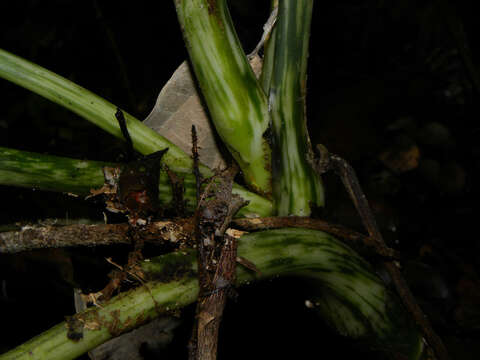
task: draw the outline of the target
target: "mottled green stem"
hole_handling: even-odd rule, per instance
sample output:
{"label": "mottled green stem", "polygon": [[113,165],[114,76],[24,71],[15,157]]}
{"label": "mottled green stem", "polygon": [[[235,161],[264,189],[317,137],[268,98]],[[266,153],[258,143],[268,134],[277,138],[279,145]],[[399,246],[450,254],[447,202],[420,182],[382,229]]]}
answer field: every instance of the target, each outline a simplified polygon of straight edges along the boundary
{"label": "mottled green stem", "polygon": [[104,183],[103,166],[113,166],[113,164],[104,162],[80,160],[41,154],[0,147],[0,184],[3,185],[26,187],[38,190],[52,191],[70,193],[78,195],[84,195],[89,194],[91,188],[100,188]]}
{"label": "mottled green stem", "polygon": [[[0,77],[7,79],[67,108],[95,124],[115,136],[124,139],[115,116],[116,107],[102,98],[68,80],[33,63],[0,49]],[[100,172],[88,181],[90,175],[96,172],[88,167],[92,162],[75,161],[74,165],[69,159],[64,160],[54,157],[49,159],[32,161],[37,162],[47,161],[49,165],[44,165],[50,174],[45,175],[41,174],[38,166],[35,174],[39,176],[37,180],[24,177],[31,171],[27,169],[21,170],[17,168],[13,170],[9,168],[3,169],[2,183],[17,186],[30,186],[36,183],[38,188],[47,190],[85,193],[86,187],[94,187],[100,183]],[[169,169],[184,176],[187,190],[187,197],[189,197],[190,185],[195,181],[192,175],[193,164],[191,158],[175,145],[124,111],[127,126],[135,149],[143,154],[149,154],[168,147],[169,149],[162,159]],[[241,210],[239,215],[250,215],[267,216],[272,214],[272,205],[270,201],[235,184],[232,191],[250,202],[249,206]],[[86,166],[85,176],[82,182],[79,176],[65,177],[58,181],[51,181],[51,174],[56,171],[52,167],[54,162],[61,167],[57,173],[65,173],[65,168]],[[166,199],[170,200],[171,194],[167,181],[167,177],[164,172],[161,177],[161,184],[164,188],[163,194],[169,194]],[[200,170],[205,177],[212,176],[212,171],[205,166],[201,165]],[[10,163],[12,159],[0,159],[4,165]],[[18,178],[8,175],[13,172]],[[41,177],[46,177],[49,181],[43,181]],[[73,183],[79,180],[79,184]]]}
{"label": "mottled green stem", "polygon": [[[116,137],[124,139],[115,116],[116,106],[73,82],[40,66],[0,49],[0,77],[8,80],[32,91],[66,108],[93,123]],[[172,170],[186,172],[192,170],[192,162],[189,156],[175,145],[126,112],[124,112],[128,129],[135,149],[142,154],[149,154],[168,147],[170,151],[163,157],[164,161]]]}
{"label": "mottled green stem", "polygon": [[[349,248],[323,232],[303,229],[280,229],[244,235],[240,240],[238,250],[239,255],[253,262],[262,273],[257,275],[241,266],[237,266],[237,280],[239,284],[286,275],[295,275],[314,280],[316,288],[321,288],[324,295],[318,300],[312,299],[313,304],[330,323],[343,334],[365,342],[370,346],[400,355],[409,360],[418,360],[422,350],[422,338],[408,319],[396,297],[389,292],[367,263]],[[83,338],[76,342],[68,339],[66,323],[60,324],[7,353],[0,356],[0,360],[15,359],[72,359],[86,352],[117,334],[123,333],[160,314],[183,307],[195,301],[198,294],[198,282],[196,278],[196,255],[190,251],[168,254],[143,263],[141,267],[150,281],[136,289],[120,295],[98,308],[92,309],[75,316],[80,321]],[[335,305],[333,310],[328,306]]]}
{"label": "mottled green stem", "polygon": [[[0,184],[14,186],[29,187],[34,189],[70,193],[81,195],[89,194],[91,188],[100,188],[104,183],[103,166],[122,166],[117,164],[66,158],[16,150],[0,147]],[[248,205],[241,210],[238,215],[243,216],[254,214],[260,216],[267,216],[272,214],[272,206],[271,202],[235,184],[233,192],[250,201]],[[196,203],[195,180],[192,173],[176,173],[183,178],[185,188],[184,199],[188,201],[187,205],[190,210],[194,210]],[[169,178],[165,170],[160,171],[159,194],[160,203],[165,206],[169,205],[172,199],[172,191]]]}
{"label": "mottled green stem", "polygon": [[266,67],[262,76],[262,82],[265,90],[269,95],[269,103],[271,111],[273,134],[273,160],[272,165],[274,205],[279,216],[291,215],[308,216],[311,210],[310,205],[322,206],[324,202],[324,194],[321,180],[311,167],[308,159],[312,153],[306,122],[305,104],[306,96],[306,77],[309,39],[313,0],[284,0],[279,2],[278,18],[271,38],[267,44],[265,63]]}
{"label": "mottled green stem", "polygon": [[269,146],[264,136],[269,124],[268,106],[266,98],[246,58],[233,27],[225,0],[175,0],[176,9],[195,74],[201,89],[216,129],[226,146],[240,166],[248,186],[257,192],[267,195],[271,194],[271,155]]}

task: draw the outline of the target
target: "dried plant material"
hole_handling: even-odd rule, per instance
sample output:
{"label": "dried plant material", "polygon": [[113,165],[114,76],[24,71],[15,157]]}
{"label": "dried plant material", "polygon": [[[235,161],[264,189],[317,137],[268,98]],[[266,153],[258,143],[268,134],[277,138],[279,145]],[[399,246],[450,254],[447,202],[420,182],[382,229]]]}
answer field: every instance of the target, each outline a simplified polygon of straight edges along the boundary
{"label": "dried plant material", "polygon": [[413,144],[405,149],[390,149],[384,152],[379,155],[379,160],[388,168],[392,171],[397,174],[403,173],[414,169],[418,167],[420,158],[420,152],[419,147]]}
{"label": "dried plant material", "polygon": [[238,239],[239,238],[248,232],[244,231],[243,231],[231,228],[228,228],[225,233],[228,235]]}
{"label": "dried plant material", "polygon": [[236,257],[236,262],[240,264],[246,268],[258,274],[259,275],[261,275],[261,273],[254,263],[243,257],[239,256]]}
{"label": "dried plant material", "polygon": [[91,321],[86,321],[84,324],[84,328],[88,330],[97,330],[101,329],[101,325],[99,321],[95,320],[89,320]]}
{"label": "dried plant material", "polygon": [[[248,203],[239,196],[232,194],[233,179],[238,171],[238,167],[230,167],[208,179],[209,182],[206,186],[202,194],[196,193],[199,199],[195,216],[196,221],[195,238],[197,249],[197,262],[199,290],[199,297],[197,303],[195,324],[189,344],[189,359],[216,359],[219,326],[228,295],[235,293],[231,288],[235,281],[236,272],[237,244],[237,239],[225,233],[235,213]],[[195,128],[193,125],[192,132],[193,154],[195,160],[197,144],[195,133]],[[197,175],[197,182],[199,182],[198,163],[194,162],[196,166],[194,171]]]}
{"label": "dried plant material", "polygon": [[116,263],[111,259],[113,258],[108,257],[104,259],[106,260],[106,261],[116,267],[121,271],[124,271],[124,268],[120,265]]}
{"label": "dried plant material", "polygon": [[[264,45],[267,40],[269,39],[274,27],[277,20],[278,12],[278,3],[273,9],[266,23],[264,24],[263,29],[264,30],[261,38],[259,42],[255,48],[249,56],[249,59],[257,55],[260,50]],[[258,77],[257,73],[256,74]]]}
{"label": "dried plant material", "polygon": [[250,56],[249,57],[249,62],[256,77],[258,79],[261,73],[263,62],[262,58],[258,55]]}
{"label": "dried plant material", "polygon": [[191,125],[195,124],[198,130],[198,135],[200,147],[200,156],[204,164],[211,168],[221,168],[225,167],[225,162],[217,146],[214,135],[214,129],[203,107],[198,93],[194,84],[191,71],[187,62],[185,60],[177,69],[161,91],[157,99],[155,106],[144,122],[148,126],[154,130],[167,138],[187,153],[189,153],[191,148],[191,142],[190,137]]}
{"label": "dried plant material", "polygon": [[[0,253],[16,253],[38,249],[49,248],[102,246],[116,244],[132,244],[132,239],[128,236],[129,224],[75,224],[64,226],[52,226],[26,225],[18,230],[0,232]],[[191,247],[194,225],[194,220],[189,218],[172,221],[159,221],[148,224],[137,232],[143,241],[155,244],[173,243],[180,248],[187,248]],[[68,260],[63,262],[70,266]],[[63,273],[69,273],[65,269]]]}
{"label": "dried plant material", "polygon": [[[152,111],[144,121],[145,124],[171,141],[187,153],[191,152],[192,145],[191,138],[191,129],[192,125],[196,125],[198,140],[199,154],[201,161],[211,169],[220,168],[225,168],[226,164],[223,156],[217,145],[217,141],[214,128],[201,101],[200,97],[197,91],[189,64],[185,61],[179,66],[166,84],[162,89],[158,97],[155,105]],[[257,77],[260,72],[262,64],[261,58],[257,55],[250,59],[250,63]]]}
{"label": "dried plant material", "polygon": [[105,199],[106,209],[114,213],[122,213],[127,212],[125,208],[118,200],[118,183],[121,173],[121,169],[116,167],[104,167],[103,170],[105,181],[104,185],[98,189],[90,189],[90,193],[85,199],[101,195],[105,195]]}

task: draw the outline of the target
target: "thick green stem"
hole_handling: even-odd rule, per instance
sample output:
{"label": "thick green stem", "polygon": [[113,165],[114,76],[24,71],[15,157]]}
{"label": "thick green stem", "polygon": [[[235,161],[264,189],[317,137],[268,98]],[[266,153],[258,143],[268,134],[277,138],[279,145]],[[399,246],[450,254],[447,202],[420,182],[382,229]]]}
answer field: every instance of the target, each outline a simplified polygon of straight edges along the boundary
{"label": "thick green stem", "polygon": [[324,194],[321,179],[313,170],[308,159],[312,153],[306,122],[305,103],[306,93],[306,77],[309,39],[313,0],[284,0],[279,2],[278,18],[271,38],[267,45],[265,62],[267,66],[262,78],[265,89],[269,95],[269,102],[271,111],[273,134],[273,152],[272,173],[274,178],[273,187],[274,205],[279,216],[291,215],[308,216],[311,210],[310,205],[322,206],[324,202]]}
{"label": "thick green stem", "polygon": [[[0,76],[32,91],[67,108],[102,128],[113,135],[123,139],[118,123],[115,117],[116,107],[107,101],[70,81],[33,63],[0,49]],[[25,156],[32,163],[38,163],[34,167],[35,171],[27,169],[12,168],[12,156],[19,157],[19,152],[12,155],[14,150],[9,150],[10,158],[0,159],[5,166],[1,171],[2,184],[6,184],[18,186],[31,186],[47,190],[86,193],[88,187],[96,187],[100,182],[100,173],[96,171],[98,163],[75,161],[71,163],[69,159],[43,157],[37,154],[29,154]],[[169,150],[161,160],[173,171],[184,175],[187,188],[187,198],[194,180],[192,174],[192,159],[175,145],[124,111],[129,132],[136,150],[143,154],[149,154],[167,147]],[[245,216],[249,214],[263,216],[272,215],[272,205],[270,201],[235,184],[233,192],[250,201],[250,205],[239,212]],[[162,174],[161,185],[164,189],[162,194],[169,194],[165,199],[171,200],[171,193],[166,174]],[[211,170],[204,166],[199,166],[203,176],[212,176]],[[48,170],[48,174],[41,174],[41,166]],[[69,171],[71,177],[59,175]],[[86,168],[81,172],[77,169],[83,166]],[[59,170],[54,168],[53,163],[59,166]],[[39,179],[32,179],[35,174]],[[58,180],[52,180],[56,175]]]}
{"label": "thick green stem", "polygon": [[249,186],[259,193],[271,194],[271,155],[269,146],[264,136],[269,124],[268,106],[266,98],[246,58],[233,27],[225,0],[175,0],[176,9],[195,74],[207,104],[208,109],[216,129],[223,141],[238,163]]}
{"label": "thick green stem", "polygon": [[[116,137],[124,139],[115,116],[116,106],[78,85],[40,66],[0,49],[0,76],[14,83],[30,90],[68,109],[98,126]],[[185,172],[192,171],[192,162],[190,157],[174,144],[157,133],[129,114],[124,112],[128,129],[135,149],[142,154],[149,154],[168,147],[169,150],[162,160],[173,170]],[[204,171],[209,174],[205,166]]]}
{"label": "thick green stem", "polygon": [[[389,292],[367,263],[343,243],[322,232],[303,229],[280,229],[245,235],[239,240],[238,255],[252,261],[262,273],[256,274],[240,266],[236,267],[238,284],[285,275],[295,275],[313,280],[316,289],[321,289],[321,298],[311,300],[326,320],[342,334],[363,341],[373,347],[409,360],[419,359],[422,349],[422,339],[416,328],[409,321],[396,297]],[[182,307],[195,301],[198,294],[198,283],[196,279],[196,255],[191,251],[168,254],[143,263],[141,267],[150,281],[136,289],[120,295],[103,305],[75,316],[69,323],[71,328],[76,323],[76,331],[84,334],[80,341],[68,340],[67,335],[67,323],[61,323],[26,343],[1,356],[0,360],[15,359],[73,359],[116,335],[127,331],[156,316]]]}
{"label": "thick green stem", "polygon": [[[71,193],[82,195],[90,194],[90,189],[99,188],[105,183],[102,167],[107,166],[121,166],[121,164],[116,164],[66,158],[16,150],[0,147],[0,184],[5,185],[27,187],[42,190]],[[239,212],[239,216],[245,216],[251,214],[255,214],[259,216],[267,216],[272,214],[272,206],[271,202],[235,184],[233,192],[249,200],[249,204]],[[194,210],[196,203],[195,179],[192,173],[176,173],[183,178],[185,188],[184,199],[188,201],[187,205],[190,210]],[[159,200],[162,205],[168,206],[172,199],[172,191],[170,181],[166,172],[163,169],[160,173],[159,192]]]}
{"label": "thick green stem", "polygon": [[113,164],[95,161],[78,160],[11,149],[0,147],[0,184],[3,185],[26,187],[39,190],[62,192],[83,195],[89,194],[91,188],[100,188],[105,181],[102,169],[105,166],[113,166]]}

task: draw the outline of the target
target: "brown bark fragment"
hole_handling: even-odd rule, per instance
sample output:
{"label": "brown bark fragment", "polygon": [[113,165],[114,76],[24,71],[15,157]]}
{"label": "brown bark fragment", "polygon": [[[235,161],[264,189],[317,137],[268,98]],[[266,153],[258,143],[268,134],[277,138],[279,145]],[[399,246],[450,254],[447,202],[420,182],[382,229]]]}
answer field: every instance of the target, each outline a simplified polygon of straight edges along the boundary
{"label": "brown bark fragment", "polygon": [[237,239],[225,233],[233,216],[246,202],[238,196],[232,195],[233,178],[238,170],[231,168],[214,176],[207,185],[204,192],[199,197],[199,201],[195,216],[196,220],[195,238],[197,246],[198,270],[198,275],[200,291],[197,304],[196,319],[191,340],[189,344],[189,359],[194,360],[215,360],[217,355],[218,333],[221,319],[229,291],[235,279]]}
{"label": "brown bark fragment", "polygon": [[[91,225],[77,224],[60,227],[48,225],[44,226],[28,225],[24,226],[18,231],[12,231],[0,233],[0,253],[15,253],[45,248],[52,248],[86,246],[92,247],[97,246],[117,244],[131,244],[132,240],[128,235],[129,228],[129,224],[103,224]],[[193,220],[189,218],[173,221],[161,221],[153,222],[138,230],[138,235],[143,241],[156,243],[167,242],[177,243],[180,246],[185,244],[192,237],[193,229]]]}

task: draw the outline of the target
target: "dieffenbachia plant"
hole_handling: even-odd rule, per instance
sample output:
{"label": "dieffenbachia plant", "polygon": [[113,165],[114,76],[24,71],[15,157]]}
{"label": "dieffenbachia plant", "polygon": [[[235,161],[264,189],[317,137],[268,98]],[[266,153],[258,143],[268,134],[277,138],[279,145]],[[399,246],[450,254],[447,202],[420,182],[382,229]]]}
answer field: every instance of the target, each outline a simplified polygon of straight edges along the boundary
{"label": "dieffenbachia plant", "polygon": [[[324,200],[322,184],[310,165],[307,158],[311,155],[305,112],[307,56],[313,0],[283,1],[279,3],[277,24],[266,50],[266,58],[268,75],[263,75],[268,81],[257,81],[234,31],[225,1],[211,1],[205,0],[183,1],[175,1],[179,19],[196,76],[217,130],[241,168],[248,185],[268,196],[273,190],[274,210],[276,214],[309,216],[311,204],[321,206]],[[262,82],[268,82],[268,86],[262,86]],[[273,149],[272,160],[270,144]]]}
{"label": "dieffenbachia plant", "polygon": [[[308,163],[311,152],[305,118],[306,73],[309,35],[313,0],[294,0],[272,1],[278,8],[278,21],[266,44],[264,69],[259,81],[254,75],[235,33],[225,0],[174,0],[195,74],[217,132],[240,167],[248,190],[236,184],[233,191],[251,202],[240,214],[257,216],[284,215],[310,215],[311,206],[323,205],[323,188],[321,182]],[[281,229],[244,235],[240,239],[239,254],[256,264],[262,274],[258,279],[290,273],[313,279],[321,296],[312,303],[327,322],[340,333],[412,360],[419,359],[422,351],[422,337],[407,319],[397,298],[389,292],[367,263],[349,248],[330,236],[320,232],[302,229]],[[67,338],[64,324],[60,324],[39,336],[0,357],[4,359],[40,358],[59,359],[74,358],[111,338],[109,321],[117,321],[116,333],[130,330],[135,322],[132,318],[150,319],[169,309],[179,308],[195,301],[198,291],[193,254],[173,253],[141,265],[152,280],[136,289],[113,298],[101,307],[75,315],[91,326],[83,328],[83,339],[75,342]],[[62,158],[0,148],[0,184],[33,187],[39,189],[83,194],[103,184],[103,163]],[[0,76],[37,93],[69,109],[115,136],[123,138],[115,117],[116,107],[100,97],[56,74],[0,49]],[[175,145],[124,111],[134,148],[142,154],[149,154],[168,147],[168,151],[162,160],[168,168],[185,178],[186,197],[194,207],[195,200],[191,158]],[[167,176],[162,173],[158,189],[163,200],[172,198]],[[189,271],[176,278],[168,279],[157,274],[172,266]],[[254,279],[254,275],[238,268],[238,283]],[[212,170],[202,165],[200,169],[204,176],[212,175]]]}

